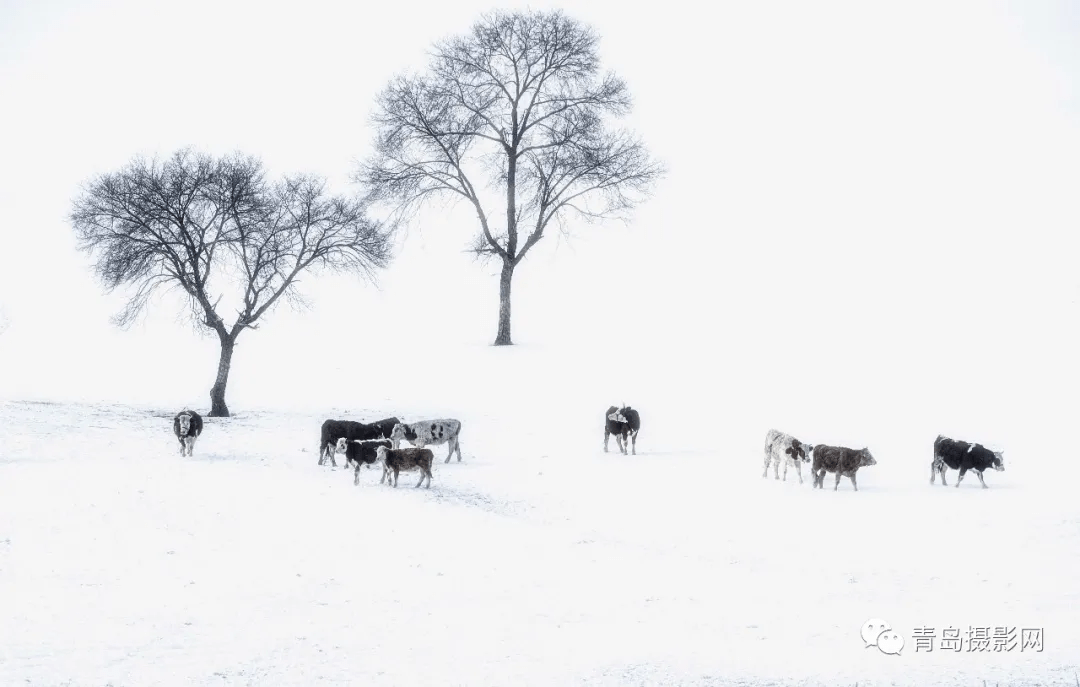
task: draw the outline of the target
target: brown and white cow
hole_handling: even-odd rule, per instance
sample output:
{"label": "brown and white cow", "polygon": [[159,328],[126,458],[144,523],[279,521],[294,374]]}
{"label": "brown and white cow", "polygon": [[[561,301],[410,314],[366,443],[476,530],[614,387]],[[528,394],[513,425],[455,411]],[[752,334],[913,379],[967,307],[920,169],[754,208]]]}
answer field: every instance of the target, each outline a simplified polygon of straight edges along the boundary
{"label": "brown and white cow", "polygon": [[180,455],[192,456],[195,442],[203,430],[203,420],[197,412],[185,409],[175,416],[173,426],[174,432],[180,444]]}
{"label": "brown and white cow", "polygon": [[376,453],[378,462],[383,466],[383,473],[380,484],[385,480],[390,484],[389,477],[392,473],[393,480],[391,485],[396,488],[400,472],[418,470],[422,473],[416,488],[420,487],[426,479],[428,488],[430,488],[432,475],[431,471],[434,455],[430,449],[424,448],[409,448],[393,449],[379,446]]}

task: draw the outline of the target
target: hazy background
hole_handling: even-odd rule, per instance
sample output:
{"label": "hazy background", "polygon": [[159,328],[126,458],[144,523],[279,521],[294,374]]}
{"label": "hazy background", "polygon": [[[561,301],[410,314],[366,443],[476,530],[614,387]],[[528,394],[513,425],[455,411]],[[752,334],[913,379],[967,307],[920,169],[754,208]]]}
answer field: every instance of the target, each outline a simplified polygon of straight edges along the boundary
{"label": "hazy background", "polygon": [[[239,339],[227,399],[232,410],[271,406],[343,407],[409,398],[452,408],[455,393],[490,393],[493,413],[528,394],[547,403],[629,403],[650,409],[659,424],[752,411],[782,429],[865,443],[905,421],[998,443],[1077,417],[1078,291],[1080,8],[1069,2],[668,2],[636,5],[589,0],[563,6],[599,32],[603,64],[626,79],[637,104],[629,123],[671,171],[632,224],[576,225],[571,242],[551,235],[525,260],[514,281],[514,351],[493,350],[497,296],[495,265],[480,269],[464,251],[475,229],[467,207],[434,208],[418,220],[377,290],[353,278],[305,276],[300,286],[315,308],[303,314],[280,308]],[[467,30],[490,2],[268,4],[260,2],[0,2],[0,315],[9,325],[0,338],[0,397],[95,400],[206,407],[219,351],[216,338],[198,338],[175,316],[177,300],[165,298],[131,331],[119,331],[108,322],[123,298],[104,294],[74,242],[67,215],[83,181],[125,165],[135,154],[166,155],[187,144],[217,155],[236,150],[261,156],[271,173],[316,172],[346,193],[355,163],[370,151],[373,97],[395,73],[422,66],[432,41]],[[502,384],[470,389],[471,371],[495,360],[507,368]],[[765,428],[747,433],[758,444]]]}

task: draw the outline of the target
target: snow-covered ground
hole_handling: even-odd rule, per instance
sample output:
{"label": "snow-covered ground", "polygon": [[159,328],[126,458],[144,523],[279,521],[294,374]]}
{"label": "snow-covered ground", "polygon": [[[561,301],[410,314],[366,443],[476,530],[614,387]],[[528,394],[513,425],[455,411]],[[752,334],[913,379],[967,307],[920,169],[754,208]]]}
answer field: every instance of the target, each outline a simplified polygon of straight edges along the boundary
{"label": "snow-covered ground", "polygon": [[[698,398],[678,406],[679,388],[663,389],[664,375],[640,375],[646,390],[630,396],[631,382],[580,367],[544,366],[542,350],[481,348],[443,388],[408,379],[395,389],[376,383],[355,393],[329,385],[326,407],[249,410],[236,403],[231,419],[209,419],[192,458],[180,457],[170,428],[174,407],[10,401],[0,412],[0,685],[855,685],[1073,685],[1080,668],[1080,516],[1075,494],[1074,454],[1049,457],[1060,437],[1035,422],[1006,433],[1006,472],[987,472],[988,491],[972,475],[959,489],[928,486],[932,428],[918,412],[855,416],[865,434],[839,437],[843,423],[825,421],[829,409],[804,403],[805,427],[781,397],[772,423],[759,399],[716,388],[714,406]],[[442,464],[446,447],[439,447],[432,488],[415,490],[416,473],[404,474],[397,490],[378,485],[378,470],[363,470],[357,487],[350,472],[316,465],[318,425],[327,417],[376,420],[391,413],[408,420],[447,415],[463,420],[463,463]],[[845,479],[838,492],[814,490],[789,471],[786,482],[762,478],[761,445],[770,424],[813,442],[870,445],[879,465],[860,470],[857,494]],[[1043,628],[1045,650],[915,652],[913,629],[950,627]],[[606,405],[625,402],[642,409],[638,456],[603,453],[601,419]],[[864,647],[858,630],[868,618],[885,618],[907,641],[899,656]]]}

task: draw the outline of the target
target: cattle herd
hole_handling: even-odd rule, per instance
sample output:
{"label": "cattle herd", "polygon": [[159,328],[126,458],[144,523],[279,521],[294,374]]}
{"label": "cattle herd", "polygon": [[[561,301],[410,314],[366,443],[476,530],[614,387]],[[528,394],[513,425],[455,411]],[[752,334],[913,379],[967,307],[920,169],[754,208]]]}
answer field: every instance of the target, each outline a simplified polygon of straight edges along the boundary
{"label": "cattle herd", "polygon": [[[420,471],[419,488],[425,481],[430,488],[434,453],[426,447],[447,444],[448,452],[444,462],[448,463],[455,453],[461,463],[460,435],[461,422],[455,419],[439,419],[405,423],[394,416],[371,423],[326,419],[321,426],[318,464],[323,466],[328,458],[336,468],[336,454],[345,454],[345,466],[354,468],[354,485],[358,485],[360,467],[378,464],[383,468],[380,482],[397,486],[399,472]],[[856,477],[859,468],[876,465],[877,461],[866,447],[858,450],[844,447],[808,444],[774,429],[767,432],[764,453],[764,478],[773,466],[776,480],[781,479],[780,466],[785,482],[789,467],[793,467],[803,484],[802,465],[808,464],[814,488],[824,488],[825,473],[835,473],[834,491],[838,489],[842,477],[847,476],[858,492]],[[969,470],[974,471],[983,487],[988,489],[982,474],[988,469],[1004,471],[1004,455],[978,444],[955,440],[939,435],[934,442],[930,484],[940,475],[942,485],[947,486],[945,476],[948,469],[959,470],[956,488]],[[605,414],[603,448],[607,453],[610,437],[614,436],[620,453],[636,455],[636,441],[641,425],[639,411],[625,405],[609,407]],[[203,430],[203,420],[197,412],[185,409],[175,416],[172,429],[180,444],[180,456],[192,456],[195,442]],[[401,448],[402,440],[408,441],[413,447]]]}
{"label": "cattle herd", "polygon": [[[824,488],[825,473],[835,473],[834,491],[838,489],[842,477],[847,476],[857,492],[856,473],[860,467],[877,465],[877,461],[866,447],[858,450],[842,447],[806,444],[791,436],[773,429],[767,433],[764,451],[764,478],[768,475],[769,467],[773,466],[776,479],[781,479],[779,470],[782,463],[784,469],[783,476],[784,481],[789,467],[794,467],[802,484],[801,465],[809,464],[814,488]],[[982,475],[986,469],[1005,471],[1003,452],[992,451],[980,445],[952,439],[939,435],[934,442],[930,484],[934,485],[936,476],[940,473],[942,485],[946,486],[945,473],[949,468],[960,471],[955,486],[959,486],[966,473],[970,470],[975,472],[983,488],[988,488]]]}

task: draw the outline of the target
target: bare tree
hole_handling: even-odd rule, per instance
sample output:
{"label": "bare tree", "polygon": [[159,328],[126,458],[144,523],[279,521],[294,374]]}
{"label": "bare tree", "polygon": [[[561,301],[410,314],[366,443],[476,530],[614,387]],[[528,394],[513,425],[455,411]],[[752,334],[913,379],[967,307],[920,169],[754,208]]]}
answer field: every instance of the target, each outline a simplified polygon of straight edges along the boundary
{"label": "bare tree", "polygon": [[[82,250],[97,256],[95,269],[109,292],[126,285],[135,288],[125,308],[113,320],[120,327],[129,327],[160,287],[178,287],[186,297],[186,313],[199,330],[217,334],[221,347],[218,369],[211,391],[211,416],[230,416],[224,397],[237,337],[246,329],[258,329],[258,321],[283,297],[300,302],[296,287],[300,273],[318,269],[353,272],[369,278],[390,262],[390,235],[384,226],[368,218],[366,202],[329,195],[322,179],[301,174],[270,184],[258,159],[237,154],[218,159],[183,149],[162,162],[137,158],[119,172],[105,174],[90,182],[76,201],[70,217]],[[231,325],[217,311],[226,292],[239,305]]]}
{"label": "bare tree", "polygon": [[[611,74],[601,75],[597,51],[598,37],[591,29],[559,12],[496,12],[484,15],[468,34],[436,45],[429,71],[421,76],[397,76],[379,96],[374,117],[377,133],[375,152],[355,176],[371,188],[374,199],[393,206],[392,222],[404,222],[430,198],[441,195],[468,201],[480,223],[471,250],[481,257],[501,260],[499,315],[496,345],[511,345],[511,286],[514,270],[550,227],[571,213],[589,220],[620,216],[634,208],[664,172],[649,156],[643,144],[630,133],[609,126],[609,119],[628,113],[631,104],[626,83]],[[491,212],[484,192],[486,185],[505,193],[505,224]]]}

